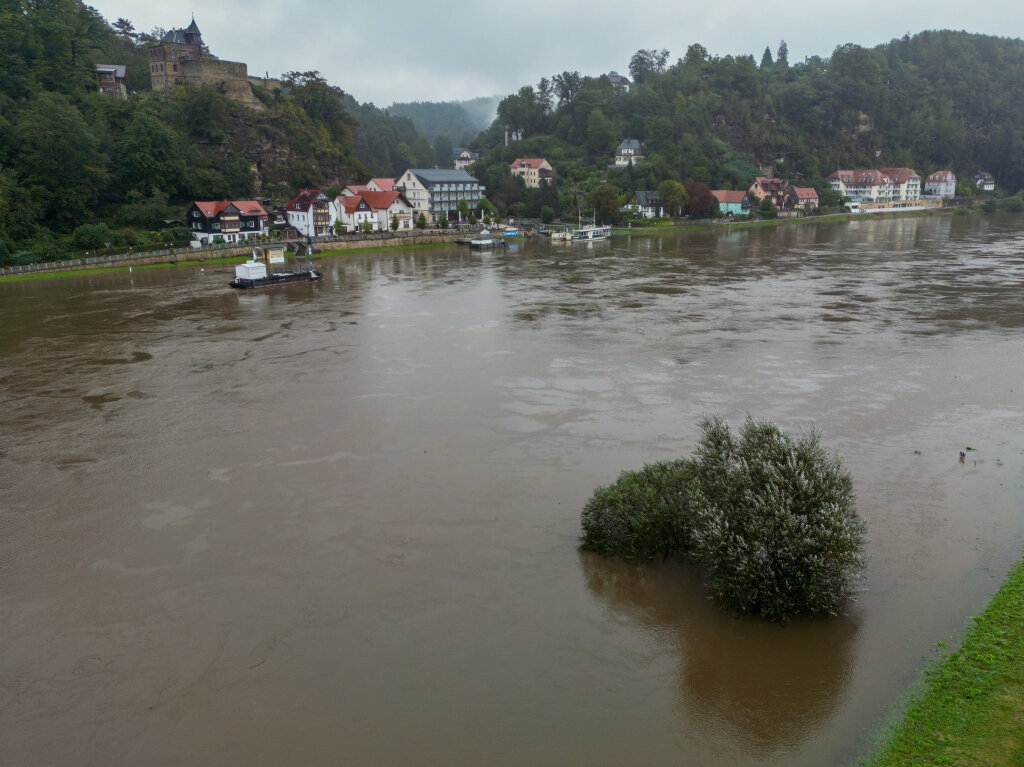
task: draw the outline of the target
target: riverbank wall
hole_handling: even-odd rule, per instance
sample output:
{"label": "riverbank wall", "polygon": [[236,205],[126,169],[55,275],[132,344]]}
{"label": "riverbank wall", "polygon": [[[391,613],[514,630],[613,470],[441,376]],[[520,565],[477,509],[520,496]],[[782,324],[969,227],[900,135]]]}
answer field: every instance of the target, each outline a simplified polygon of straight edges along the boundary
{"label": "riverbank wall", "polygon": [[[253,248],[266,243],[262,242],[242,243],[244,244],[214,245],[202,248],[179,248],[137,253],[132,252],[7,267],[0,267],[0,277],[5,276],[90,270],[122,267],[205,262],[236,258],[251,255]],[[313,244],[315,254],[324,251],[336,252],[341,251],[446,244],[466,236],[466,232],[451,230],[426,230],[400,233],[382,233],[363,235],[347,235],[339,237],[318,238]],[[288,249],[303,245],[301,241],[283,241]]]}

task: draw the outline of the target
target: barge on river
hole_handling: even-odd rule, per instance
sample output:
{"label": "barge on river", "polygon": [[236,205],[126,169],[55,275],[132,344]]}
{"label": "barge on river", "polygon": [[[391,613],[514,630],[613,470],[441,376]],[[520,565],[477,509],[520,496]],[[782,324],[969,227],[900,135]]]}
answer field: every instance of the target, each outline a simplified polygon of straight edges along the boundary
{"label": "barge on river", "polygon": [[307,264],[293,271],[283,272],[268,272],[266,263],[254,258],[235,266],[235,278],[229,283],[232,288],[239,289],[248,289],[300,282],[310,282],[322,279],[322,273],[311,264]]}

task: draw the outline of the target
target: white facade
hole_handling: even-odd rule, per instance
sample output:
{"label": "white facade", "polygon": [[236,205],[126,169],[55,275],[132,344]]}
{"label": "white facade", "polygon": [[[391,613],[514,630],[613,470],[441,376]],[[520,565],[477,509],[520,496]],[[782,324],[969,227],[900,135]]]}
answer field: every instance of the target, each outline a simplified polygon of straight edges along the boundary
{"label": "white facade", "polygon": [[924,190],[926,195],[935,197],[950,198],[956,196],[956,186],[957,180],[952,171],[942,170],[930,174],[926,179],[924,185]]}

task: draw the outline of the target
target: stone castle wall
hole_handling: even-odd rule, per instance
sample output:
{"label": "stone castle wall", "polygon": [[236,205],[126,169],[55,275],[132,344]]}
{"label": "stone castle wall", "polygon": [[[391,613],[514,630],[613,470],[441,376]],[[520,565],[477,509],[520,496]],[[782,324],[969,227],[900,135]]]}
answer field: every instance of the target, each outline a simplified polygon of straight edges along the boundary
{"label": "stone castle wall", "polygon": [[217,88],[230,98],[255,109],[261,109],[262,105],[252,92],[245,63],[222,60],[202,52],[199,46],[179,44],[162,43],[150,49],[150,66],[152,87],[154,91],[168,90],[178,84],[195,86],[205,85]]}

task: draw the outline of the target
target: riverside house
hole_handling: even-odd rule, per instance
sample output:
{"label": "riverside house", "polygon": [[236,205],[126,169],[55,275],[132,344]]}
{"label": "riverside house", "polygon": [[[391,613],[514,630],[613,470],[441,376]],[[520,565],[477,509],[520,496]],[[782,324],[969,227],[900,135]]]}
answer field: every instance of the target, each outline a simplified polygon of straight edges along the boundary
{"label": "riverside house", "polygon": [[289,225],[295,228],[299,234],[305,237],[313,237],[331,235],[333,222],[337,215],[333,215],[331,202],[325,194],[319,189],[302,189],[286,204],[286,212]]}
{"label": "riverside house", "polygon": [[216,238],[220,238],[226,243],[239,242],[268,232],[268,215],[261,205],[254,200],[224,201],[194,201],[186,216],[186,223],[192,231],[193,245],[208,245]]}
{"label": "riverside house", "polygon": [[737,191],[729,190],[712,190],[711,194],[718,200],[720,212],[727,216],[738,215],[745,215],[749,213],[750,203],[749,197],[747,193],[741,190]]}
{"label": "riverside house", "polygon": [[527,188],[539,188],[542,183],[550,183],[553,176],[553,168],[545,158],[517,158],[510,166],[510,173],[514,176],[522,177]]}
{"label": "riverside house", "polygon": [[401,192],[414,209],[417,217],[423,212],[429,224],[438,224],[445,215],[450,223],[458,220],[458,207],[460,200],[466,200],[470,210],[477,208],[483,198],[484,189],[477,179],[464,170],[435,169],[420,169],[410,168],[396,178],[393,190]]}

